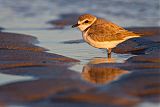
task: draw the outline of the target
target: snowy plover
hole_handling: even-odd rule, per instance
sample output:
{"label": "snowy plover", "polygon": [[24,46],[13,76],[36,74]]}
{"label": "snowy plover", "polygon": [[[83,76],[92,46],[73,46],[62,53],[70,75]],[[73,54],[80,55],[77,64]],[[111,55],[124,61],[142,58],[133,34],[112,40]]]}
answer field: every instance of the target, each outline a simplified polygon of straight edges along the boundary
{"label": "snowy plover", "polygon": [[108,49],[108,58],[111,58],[111,52],[112,48],[116,47],[118,44],[131,38],[140,37],[140,35],[126,30],[123,28],[111,22],[101,18],[97,18],[97,17],[90,14],[83,14],[85,15],[81,15],[78,20],[78,23],[72,26],[73,27],[77,27],[82,31],[82,35],[85,42],[86,42],[90,45],[96,48]]}

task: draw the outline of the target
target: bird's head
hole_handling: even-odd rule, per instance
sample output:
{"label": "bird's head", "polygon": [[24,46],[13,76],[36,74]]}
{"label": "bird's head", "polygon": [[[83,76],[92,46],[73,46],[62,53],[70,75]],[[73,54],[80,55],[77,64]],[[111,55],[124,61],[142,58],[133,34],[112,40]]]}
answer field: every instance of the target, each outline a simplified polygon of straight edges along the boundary
{"label": "bird's head", "polygon": [[85,14],[81,15],[78,19],[78,20],[77,24],[76,24],[71,27],[75,28],[73,27],[77,27],[82,31],[83,31],[87,29],[89,27],[95,22],[97,18],[94,16],[90,14]]}

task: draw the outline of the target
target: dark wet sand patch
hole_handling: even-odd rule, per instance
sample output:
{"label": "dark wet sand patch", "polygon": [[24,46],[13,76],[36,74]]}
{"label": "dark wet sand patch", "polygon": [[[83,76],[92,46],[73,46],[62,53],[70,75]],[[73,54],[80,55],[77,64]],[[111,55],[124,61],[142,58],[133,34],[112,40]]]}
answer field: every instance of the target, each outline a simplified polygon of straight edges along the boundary
{"label": "dark wet sand patch", "polygon": [[149,62],[160,63],[160,54],[158,53],[154,53],[154,54],[140,55],[132,57],[128,59],[127,58],[127,62],[133,62],[131,63],[142,62],[146,63]]}
{"label": "dark wet sand patch", "polygon": [[58,95],[59,94],[67,94],[67,92],[72,92],[74,93],[79,91],[83,91],[88,89],[91,88],[91,85],[88,84],[77,79],[70,79],[72,78],[64,79],[60,78],[58,79],[43,79],[31,81],[17,83],[13,84],[5,85],[2,87],[0,87],[0,101],[7,102],[7,103],[24,102],[30,102],[42,100],[48,98],[53,95],[54,96]]}
{"label": "dark wet sand patch", "polygon": [[66,44],[75,44],[84,43],[84,40],[83,39],[79,39],[77,40],[70,40],[61,42],[61,43]]}
{"label": "dark wet sand patch", "polygon": [[5,32],[1,32],[0,35],[0,41],[3,42],[3,41],[8,42],[16,42],[20,43],[18,42],[22,43],[26,43],[33,44],[38,43],[38,41],[36,37],[29,35],[21,34],[13,33]]}
{"label": "dark wet sand patch", "polygon": [[9,62],[6,64],[0,64],[0,71],[1,73],[17,75],[28,76],[32,76],[38,78],[61,78],[59,79],[66,78],[80,78],[80,76],[78,72],[74,72],[74,71],[68,69],[68,67],[72,66],[74,64],[67,64],[60,62],[47,62],[45,63],[37,61],[19,61],[15,62],[11,61],[13,62]]}
{"label": "dark wet sand patch", "polygon": [[38,61],[42,63],[43,63],[47,62],[46,63],[50,61],[51,62],[79,62],[78,60],[66,57],[61,55],[55,54],[44,52],[39,51],[37,52],[38,51],[23,50],[7,49],[1,49],[0,52],[0,60],[3,61]]}
{"label": "dark wet sand patch", "polygon": [[113,52],[118,53],[124,54],[125,53],[140,54],[145,54],[158,53],[160,49],[160,44],[159,42],[155,42],[148,40],[150,39],[137,38],[133,38],[135,39],[131,39],[120,44],[115,48],[114,47]]}
{"label": "dark wet sand patch", "polygon": [[23,50],[38,51],[46,51],[47,49],[34,45],[35,43],[39,43],[38,42],[37,38],[29,35],[19,34],[13,33],[1,32],[0,35],[0,49],[4,49],[15,50]]}
{"label": "dark wet sand patch", "polygon": [[132,27],[130,28],[126,28],[127,30],[132,31],[136,33],[138,33],[142,34],[146,36],[156,35],[160,35],[160,27]]}

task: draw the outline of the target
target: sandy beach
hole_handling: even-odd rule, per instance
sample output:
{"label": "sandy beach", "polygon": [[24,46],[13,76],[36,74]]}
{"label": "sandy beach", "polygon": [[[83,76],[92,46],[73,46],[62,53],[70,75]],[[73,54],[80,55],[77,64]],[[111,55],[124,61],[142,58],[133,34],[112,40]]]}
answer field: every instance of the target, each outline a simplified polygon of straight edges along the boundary
{"label": "sandy beach", "polygon": [[[0,107],[156,107],[160,106],[160,44],[159,7],[159,0],[140,0],[136,1],[132,0],[79,0],[81,1],[72,0],[0,0]],[[130,39],[118,45],[113,51],[111,59],[107,59],[107,54],[106,50],[94,48],[83,41],[81,32],[76,29],[72,29],[71,26],[76,23],[79,16],[84,13],[88,13],[103,18],[119,25],[130,31],[141,34],[143,36],[139,38]]]}
{"label": "sandy beach", "polygon": [[[159,91],[160,81],[160,77],[159,67],[160,58],[159,53],[160,49],[158,40],[160,33],[158,32],[160,28],[133,28],[134,31],[143,33],[148,32],[149,34],[143,37],[145,38],[143,43],[143,38],[138,39],[129,40],[119,45],[115,50],[115,52],[120,53],[125,53],[132,54],[134,53],[138,56],[134,56],[127,59],[124,63],[120,63],[108,62],[103,58],[96,58],[92,60],[87,64],[83,66],[82,72],[77,72],[68,68],[72,66],[79,65],[79,60],[56,54],[47,52],[48,49],[35,45],[38,43],[38,39],[35,37],[30,35],[13,33],[1,32],[0,35],[0,72],[4,74],[24,76],[30,76],[34,78],[28,80],[24,80],[6,84],[0,86],[0,101],[1,107],[14,104],[17,105],[22,105],[24,104],[30,107],[57,106],[63,107],[64,106],[91,106],[95,107],[104,106],[123,106],[134,106],[143,102],[151,102],[158,103],[159,101],[160,89]],[[149,40],[146,42],[146,38]]]}

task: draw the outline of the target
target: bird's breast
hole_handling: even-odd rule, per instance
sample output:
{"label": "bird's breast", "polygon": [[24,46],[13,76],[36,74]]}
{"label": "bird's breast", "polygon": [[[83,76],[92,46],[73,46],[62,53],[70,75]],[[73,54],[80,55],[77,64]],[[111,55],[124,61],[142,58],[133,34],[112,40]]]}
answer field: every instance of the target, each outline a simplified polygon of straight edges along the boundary
{"label": "bird's breast", "polygon": [[96,46],[96,42],[90,38],[88,34],[88,29],[85,33],[84,31],[82,35],[84,41],[88,43],[90,45],[97,48],[100,48]]}

